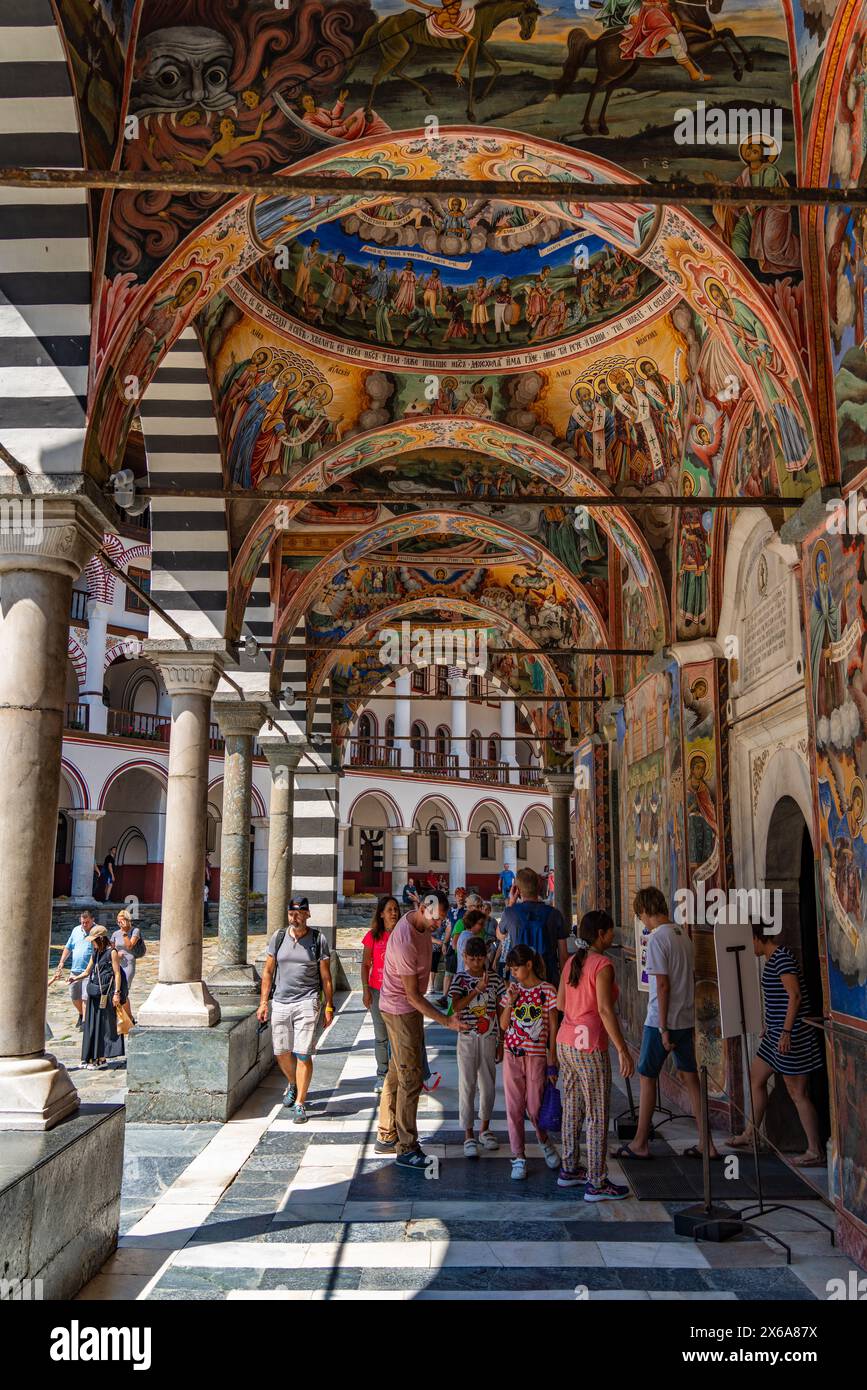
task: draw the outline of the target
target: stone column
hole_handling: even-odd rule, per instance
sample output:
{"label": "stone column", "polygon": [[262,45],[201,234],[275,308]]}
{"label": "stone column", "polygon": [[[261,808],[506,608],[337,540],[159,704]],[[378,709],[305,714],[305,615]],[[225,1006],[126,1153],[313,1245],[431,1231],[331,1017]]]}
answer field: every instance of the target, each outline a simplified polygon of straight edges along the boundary
{"label": "stone column", "polygon": [[338,826],[337,855],[337,895],[338,905],[344,905],[344,897],[343,886],[345,867],[345,858],[346,832],[350,829],[349,825],[341,822]]}
{"label": "stone column", "polygon": [[402,894],[408,879],[408,836],[413,833],[411,827],[401,826],[393,829],[391,833],[391,855],[392,859],[391,882],[391,893],[402,903]]}
{"label": "stone column", "polygon": [[269,936],[287,925],[287,906],[291,889],[293,818],[294,776],[301,754],[301,748],[278,737],[263,735],[259,741],[269,765],[271,777],[269,812],[268,874],[267,897],[267,930]]}
{"label": "stone column", "polygon": [[[468,707],[465,697],[467,696],[469,683],[467,676],[454,672],[450,672],[450,689],[452,697],[451,712],[452,749],[457,756],[457,764],[460,776],[466,777],[469,769],[469,748],[467,740],[468,726]],[[464,882],[461,878],[459,885]]]}
{"label": "stone column", "polygon": [[574,790],[574,773],[564,774],[549,774],[546,778],[547,787],[552,797],[552,807],[554,827],[552,858],[548,861],[554,872],[554,904],[563,915],[567,929],[572,927],[571,849],[571,802]]}
{"label": "stone column", "polygon": [[250,989],[259,983],[258,973],[253,965],[247,963],[247,945],[250,880],[250,831],[252,796],[252,757],[253,739],[259,732],[266,718],[266,706],[260,702],[222,699],[213,703],[213,711],[224,738],[223,810],[220,858],[220,891],[218,921],[218,969],[208,980],[214,987]]}
{"label": "stone column", "polygon": [[395,694],[394,717],[395,734],[394,745],[399,752],[399,765],[404,770],[413,770],[413,757],[410,739],[411,729],[411,677],[408,672],[395,679]]}
{"label": "stone column", "polygon": [[254,829],[254,845],[251,890],[256,893],[266,895],[268,880],[268,843],[269,817],[254,817],[251,822]]}
{"label": "stone column", "polygon": [[178,650],[166,641],[149,641],[143,645],[146,653],[158,666],[171,701],[171,720],[166,807],[166,825],[158,982],[137,1015],[140,1026],[171,1028],[207,1028],[220,1021],[220,1009],[202,978],[203,906],[211,699],[222,672],[224,653],[215,641],[191,640],[191,649]]}
{"label": "stone column", "polygon": [[92,906],[96,900],[93,894],[93,888],[97,832],[98,822],[106,815],[105,811],[97,810],[72,810],[67,813],[75,825],[71,880],[71,903],[81,906]]}
{"label": "stone column", "polygon": [[[0,801],[0,1034],[0,1129],[46,1130],[77,1109],[79,1097],[64,1067],[44,1049],[54,861],[59,798],[68,632],[72,583],[102,539],[102,520],[95,507],[70,497],[14,498],[0,533],[0,765],[6,794]],[[14,509],[18,510],[23,523],[16,525]],[[26,918],[26,940],[21,934]]]}
{"label": "stone column", "polygon": [[516,727],[515,702],[510,693],[501,700],[500,711],[501,757],[508,766],[508,777],[510,784],[519,782],[515,735]]}
{"label": "stone column", "polygon": [[452,893],[460,886],[466,887],[466,842],[469,836],[469,832],[457,831],[449,831],[449,888]]}
{"label": "stone column", "polygon": [[507,836],[502,836],[502,867],[510,869],[515,875],[517,872],[517,849],[518,841],[517,837]]}
{"label": "stone column", "polygon": [[107,709],[103,702],[107,626],[111,605],[101,600],[90,599],[87,604],[88,632],[86,658],[86,688],[81,693],[81,702],[89,707],[88,729],[92,733],[105,733],[107,729]]}

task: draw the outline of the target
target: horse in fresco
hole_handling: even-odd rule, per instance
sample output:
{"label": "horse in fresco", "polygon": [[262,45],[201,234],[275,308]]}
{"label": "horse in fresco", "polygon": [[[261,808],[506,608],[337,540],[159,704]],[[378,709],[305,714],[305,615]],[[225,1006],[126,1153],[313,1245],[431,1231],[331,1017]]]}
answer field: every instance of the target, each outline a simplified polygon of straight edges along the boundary
{"label": "horse in fresco", "polygon": [[[467,53],[466,83],[459,73],[460,61],[454,73],[457,83],[467,87],[467,119],[475,122],[475,76],[479,60],[483,57],[493,72],[481,94],[481,99],[487,98],[502,67],[487,49],[487,41],[500,25],[511,19],[518,19],[520,39],[526,42],[532,38],[542,11],[535,0],[477,0],[471,29],[454,38],[447,38],[432,32],[428,25],[428,14],[409,10],[380,19],[367,30],[347,70],[347,77],[363,54],[375,52],[379,55],[379,66],[373,78],[367,100],[366,111],[371,114],[377,86],[389,76],[402,78],[422,92],[429,106],[434,101],[431,92],[404,70],[420,57],[449,53]],[[475,41],[467,46],[467,37]]]}
{"label": "horse in fresco", "polygon": [[[583,130],[586,135],[610,133],[604,117],[612,91],[627,82],[637,70],[640,63],[659,59],[626,58],[621,55],[620,46],[624,27],[608,28],[597,39],[579,26],[570,31],[567,40],[567,54],[562,73],[553,90],[558,98],[569,91],[580,69],[595,56],[596,76],[590,91],[583,118]],[[680,26],[690,60],[707,55],[719,47],[730,57],[734,79],[741,81],[744,71],[753,71],[753,60],[731,28],[716,29],[712,17],[721,11],[725,0],[670,0],[670,8]],[[597,94],[601,90],[605,91],[595,133],[590,113]],[[600,4],[591,0],[592,8],[600,8]]]}

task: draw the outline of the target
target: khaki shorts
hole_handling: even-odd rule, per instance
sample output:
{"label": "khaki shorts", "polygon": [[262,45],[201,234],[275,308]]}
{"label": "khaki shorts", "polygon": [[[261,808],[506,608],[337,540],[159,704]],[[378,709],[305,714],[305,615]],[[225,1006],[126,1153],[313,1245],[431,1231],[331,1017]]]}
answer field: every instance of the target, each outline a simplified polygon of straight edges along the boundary
{"label": "khaki shorts", "polygon": [[84,997],[83,993],[85,982],[82,978],[69,982],[69,996],[71,1001],[81,1001]]}
{"label": "khaki shorts", "polygon": [[314,1036],[320,1013],[320,1001],[317,993],[296,1002],[282,1003],[272,1000],[270,1018],[274,1056],[292,1052],[297,1058],[304,1060],[312,1056],[314,1049]]}

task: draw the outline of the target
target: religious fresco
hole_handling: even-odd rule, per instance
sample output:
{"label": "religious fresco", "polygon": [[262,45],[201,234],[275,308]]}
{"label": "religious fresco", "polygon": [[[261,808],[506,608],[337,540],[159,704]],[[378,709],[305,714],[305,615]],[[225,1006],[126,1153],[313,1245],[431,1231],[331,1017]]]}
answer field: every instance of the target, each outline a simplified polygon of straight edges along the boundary
{"label": "religious fresco", "polygon": [[[824,235],[828,274],[827,289],[828,327],[836,409],[837,435],[843,484],[851,482],[863,471],[867,447],[867,409],[864,402],[867,385],[867,361],[865,319],[867,240],[867,210],[836,205],[825,210]],[[853,30],[837,92],[834,131],[829,153],[828,183],[833,187],[863,187],[867,173],[867,16],[862,16]]]}
{"label": "religious fresco", "polygon": [[59,16],[77,99],[87,166],[101,170],[111,167],[120,131],[122,98],[127,45],[130,40],[135,0],[63,0]]}
{"label": "religious fresco", "polygon": [[683,789],[685,809],[686,849],[689,885],[694,888],[700,882],[708,887],[725,885],[725,865],[722,823],[718,744],[716,662],[710,661],[685,665],[681,672],[682,731],[683,747]]}
{"label": "religious fresco", "polygon": [[828,957],[828,985],[831,1011],[867,1029],[867,880],[867,827],[865,785],[867,777],[867,700],[864,663],[867,640],[864,600],[867,566],[863,537],[829,535],[824,528],[802,546],[802,576],[808,676],[808,700],[815,759],[817,818],[820,846],[820,884]]}
{"label": "religious fresco", "polygon": [[672,883],[666,829],[672,817],[671,744],[671,679],[666,673],[647,676],[626,693],[623,712],[618,716],[618,739],[621,763],[620,782],[621,886],[622,920],[627,926],[633,922],[632,902],[638,887],[657,885],[670,901],[676,884]]}
{"label": "religious fresco", "polygon": [[[531,344],[510,354],[502,342],[498,352],[472,358],[475,368],[495,372],[523,411],[525,394],[536,408],[537,373],[597,345],[610,350],[595,357],[596,377],[606,371],[605,389],[638,440],[640,464],[632,473],[649,482],[663,470],[652,437],[661,434],[652,414],[677,386],[677,335],[658,327],[652,344],[645,337],[650,320],[671,312],[671,290],[682,296],[738,358],[757,398],[768,406],[779,447],[792,476],[815,467],[811,422],[802,384],[803,365],[785,326],[789,300],[762,296],[731,250],[708,235],[688,212],[669,208],[661,212],[647,205],[574,204],[564,197],[545,210],[552,216],[638,261],[664,283],[652,296],[649,312],[643,305],[579,335]],[[106,355],[95,396],[90,442],[99,444],[99,467],[115,452],[140,395],[165,349],[204,302],[271,248],[284,246],[301,234],[369,204],[369,196],[280,196],[258,200],[249,218],[241,201],[212,219],[195,241],[195,253],[181,245],[151,281],[150,297],[165,308],[143,363],[136,360],[137,329],[131,286],[111,297],[111,318],[104,323],[99,345]],[[423,136],[363,138],[334,153],[302,162],[303,169],[322,168],[349,181],[357,174],[407,175],[435,179],[438,174],[482,178],[508,178],[526,186],[527,176],[597,182],[625,177],[618,167],[541,142],[521,142],[500,132],[483,139],[473,129],[449,131],[434,143]],[[356,342],[350,359],[379,368],[441,367],[452,360],[437,353],[403,355],[400,350]],[[541,403],[539,424],[562,438],[574,409],[586,416],[589,397],[570,399],[575,374],[563,367],[566,390]],[[207,337],[222,339],[253,292],[234,283],[231,306],[212,304],[201,325]],[[472,417],[484,419],[494,415],[494,381],[475,381],[461,404]],[[175,296],[193,253],[203,262],[195,297],[179,303]],[[307,327],[304,342],[328,354],[340,339]],[[571,431],[576,438],[587,433],[578,418]],[[428,409],[420,390],[412,410]],[[130,354],[144,374],[126,370]],[[623,331],[637,330],[632,352]],[[135,376],[135,391],[130,399],[128,377]],[[506,368],[525,381],[501,376]],[[531,198],[515,202],[533,211]],[[466,353],[453,360],[466,367]]]}
{"label": "religious fresco", "polygon": [[574,830],[575,876],[574,917],[579,923],[586,912],[597,909],[607,910],[608,904],[604,886],[604,878],[600,881],[597,859],[596,752],[594,745],[587,741],[578,746],[575,757],[576,787],[574,796],[575,826]]}
{"label": "religious fresco", "polygon": [[[311,328],[340,339],[348,356],[354,342],[419,352],[472,353],[501,349],[508,353],[580,334],[631,310],[660,285],[655,276],[621,251],[592,238],[578,240],[569,232],[556,243],[502,251],[494,240],[505,216],[514,217],[516,210],[482,200],[482,211],[472,214],[475,226],[486,215],[487,243],[481,252],[470,249],[466,199],[450,198],[443,207],[426,210],[420,200],[413,210],[415,217],[431,219],[435,235],[420,243],[439,245],[444,238],[435,234],[445,223],[464,223],[467,234],[452,233],[447,243],[455,248],[450,256],[422,249],[382,246],[366,222],[357,236],[349,236],[338,226],[327,224],[292,241],[285,262],[266,256],[246,275],[246,283],[257,298],[246,301],[261,312],[265,303],[287,316],[289,332],[303,341]],[[412,214],[394,215],[400,223]],[[528,223],[534,218],[520,209]]]}
{"label": "religious fresco", "polygon": [[867,1226],[867,1126],[864,1115],[864,1042],[859,1039],[837,1034],[832,1041],[834,1096],[834,1107],[838,1139],[836,1157],[836,1190],[846,1210]]}

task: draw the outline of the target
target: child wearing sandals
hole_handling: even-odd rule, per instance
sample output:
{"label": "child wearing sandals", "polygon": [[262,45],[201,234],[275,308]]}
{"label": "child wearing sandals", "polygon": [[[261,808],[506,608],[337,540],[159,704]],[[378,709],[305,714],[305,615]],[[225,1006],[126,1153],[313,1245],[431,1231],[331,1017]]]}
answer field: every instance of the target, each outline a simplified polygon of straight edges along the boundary
{"label": "child wearing sandals", "polygon": [[547,1166],[552,1169],[559,1168],[560,1158],[546,1131],[539,1127],[538,1118],[547,1075],[557,1075],[556,1046],[556,989],[544,979],[545,970],[542,958],[526,944],[518,944],[510,952],[505,963],[513,976],[500,1011],[500,1023],[504,1033],[504,1082],[507,1118],[512,1153],[511,1178],[520,1181],[527,1177],[524,1138],[525,1111],[534,1126]]}
{"label": "child wearing sandals", "polygon": [[[505,992],[502,979],[487,967],[487,944],[482,936],[469,936],[463,951],[463,968],[455,977],[450,987],[449,996],[454,1014],[464,1012],[469,1023],[468,1029],[457,1036],[460,1122],[465,1131],[464,1156],[477,1159],[480,1147],[494,1151],[500,1144],[490,1130],[496,1087],[496,1065],[502,1058],[502,1041],[498,1021],[498,1006]],[[475,1107],[477,1090],[479,1099],[479,1140],[475,1136]]]}

